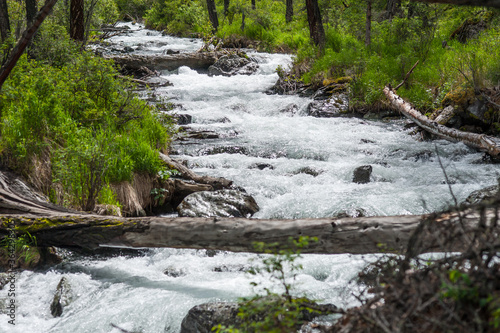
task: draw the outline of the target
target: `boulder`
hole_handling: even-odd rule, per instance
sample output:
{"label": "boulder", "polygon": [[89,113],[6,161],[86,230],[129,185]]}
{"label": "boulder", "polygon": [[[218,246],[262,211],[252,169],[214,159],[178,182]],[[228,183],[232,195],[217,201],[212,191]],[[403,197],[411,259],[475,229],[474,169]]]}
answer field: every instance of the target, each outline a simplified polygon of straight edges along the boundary
{"label": "boulder", "polygon": [[372,171],[372,166],[370,165],[366,165],[358,167],[354,170],[353,175],[353,182],[356,183],[363,184],[368,183],[370,182],[370,178]]}
{"label": "boulder", "polygon": [[176,114],[175,116],[174,114],[174,119],[175,119],[178,125],[184,125],[191,124],[192,122],[192,116],[188,114]]}
{"label": "boulder", "polygon": [[292,104],[287,105],[287,106],[279,111],[280,113],[285,114],[288,116],[292,117],[293,116],[297,113],[299,109],[297,104],[292,103]]}
{"label": "boulder", "polygon": [[221,217],[249,217],[259,211],[259,207],[253,197],[240,191],[230,189],[232,190],[205,191],[194,193],[189,195],[181,202],[177,208],[180,217],[212,217],[216,216]]}
{"label": "boulder", "polygon": [[274,166],[270,164],[266,163],[255,163],[251,165],[250,164],[249,169],[257,169],[262,170],[266,169],[273,170],[274,168]]}
{"label": "boulder", "polygon": [[53,300],[50,306],[50,310],[53,317],[59,317],[62,315],[64,308],[69,305],[72,299],[71,291],[71,287],[65,276],[63,276],[58,284]]}
{"label": "boulder", "polygon": [[479,190],[473,191],[466,199],[462,204],[463,205],[471,205],[483,203],[486,201],[492,200],[496,198],[498,198],[498,194],[500,189],[499,185],[494,185]]}
{"label": "boulder", "polygon": [[349,108],[348,97],[346,94],[338,94],[340,95],[335,95],[328,99],[322,100],[315,100],[310,103],[307,108],[307,114],[314,117],[321,118],[344,117],[349,115],[348,106]]}
{"label": "boulder", "polygon": [[[243,324],[242,319],[238,316],[239,308],[239,304],[234,302],[220,302],[216,303],[206,303],[192,307],[183,320],[181,326],[181,333],[207,333],[212,332],[212,327],[219,325],[228,327],[233,326],[237,328]],[[315,318],[324,314],[336,313],[340,310],[335,306],[331,304],[317,304],[313,302],[303,304],[309,311],[303,311],[297,321],[297,331],[301,327],[303,323],[311,321]],[[251,302],[257,302],[256,306],[265,310],[267,303],[279,303],[284,302],[283,297],[273,295],[271,296],[266,296],[252,300]],[[254,320],[258,321],[264,319],[266,309],[264,312],[255,314]]]}
{"label": "boulder", "polygon": [[226,76],[241,75],[250,75],[256,72],[259,67],[257,63],[253,62],[246,58],[235,54],[231,55],[226,55],[221,57],[212,65],[208,68],[208,72],[209,76],[220,75]]}

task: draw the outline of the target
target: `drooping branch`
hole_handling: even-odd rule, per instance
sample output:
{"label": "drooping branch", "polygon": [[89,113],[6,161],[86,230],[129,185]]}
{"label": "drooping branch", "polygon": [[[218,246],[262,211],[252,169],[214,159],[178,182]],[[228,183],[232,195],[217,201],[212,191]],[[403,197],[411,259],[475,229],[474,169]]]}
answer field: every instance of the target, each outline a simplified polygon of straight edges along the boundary
{"label": "drooping branch", "polygon": [[383,91],[386,96],[395,107],[408,118],[415,122],[419,126],[423,129],[444,139],[456,142],[461,142],[476,149],[487,152],[491,156],[496,157],[500,155],[500,139],[482,134],[466,132],[444,126],[430,119],[412,107],[409,103],[405,101],[399,96],[389,87],[385,87]]}

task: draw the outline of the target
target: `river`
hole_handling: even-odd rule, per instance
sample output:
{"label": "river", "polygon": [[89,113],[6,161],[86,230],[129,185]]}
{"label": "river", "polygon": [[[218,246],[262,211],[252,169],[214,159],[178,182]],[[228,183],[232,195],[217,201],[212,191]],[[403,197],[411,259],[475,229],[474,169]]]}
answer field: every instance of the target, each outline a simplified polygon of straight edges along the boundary
{"label": "river", "polygon": [[[462,144],[443,141],[419,142],[405,130],[403,119],[386,122],[349,118],[314,118],[306,115],[306,109],[311,99],[294,96],[269,95],[265,93],[277,80],[276,67],[291,64],[290,55],[248,52],[259,64],[259,71],[252,76],[214,77],[183,67],[175,71],[161,74],[174,85],[156,89],[155,94],[183,107],[175,112],[193,115],[192,129],[216,132],[221,138],[175,143],[172,150],[197,173],[228,178],[251,194],[261,207],[255,218],[329,217],[344,211],[353,212],[360,208],[368,215],[420,214],[442,209],[453,203],[437,153],[451,182],[451,187],[456,198],[461,201],[472,191],[495,183],[499,172],[496,165],[480,163],[483,154],[473,151]],[[44,272],[21,272],[16,279],[16,326],[9,325],[7,315],[0,316],[0,332],[98,332],[119,333],[117,326],[132,332],[179,332],[181,321],[191,307],[208,301],[234,300],[239,297],[252,295],[251,280],[272,288],[266,278],[250,276],[243,272],[255,254],[220,252],[210,257],[205,251],[162,249],[149,249],[138,255],[126,255],[111,257],[83,257],[71,254],[60,264]],[[358,305],[354,294],[360,287],[353,281],[360,269],[377,256],[341,255],[305,255],[302,260],[305,269],[295,278],[296,293],[343,307]],[[184,52],[196,51],[202,45],[200,40],[168,37],[131,24],[132,31],[129,35],[113,37],[114,48],[133,47],[137,53],[165,52],[169,49]],[[64,275],[71,286],[71,300],[60,318],[53,318],[50,313],[50,304],[59,281]],[[356,167],[370,164],[373,168],[372,181],[367,184],[352,183],[352,173]],[[236,147],[243,153],[208,153],[221,147]],[[0,290],[0,307],[4,307],[8,291]],[[295,114],[281,112],[291,104],[297,105]],[[265,169],[254,168],[255,164],[269,164]]]}

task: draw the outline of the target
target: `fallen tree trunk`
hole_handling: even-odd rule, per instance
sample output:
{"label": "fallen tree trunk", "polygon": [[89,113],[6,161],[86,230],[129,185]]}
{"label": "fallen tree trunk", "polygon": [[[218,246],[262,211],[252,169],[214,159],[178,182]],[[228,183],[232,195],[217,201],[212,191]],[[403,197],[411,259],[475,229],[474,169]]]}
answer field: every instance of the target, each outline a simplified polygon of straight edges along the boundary
{"label": "fallen tree trunk", "polygon": [[204,52],[202,53],[184,53],[169,55],[104,55],[105,58],[114,60],[115,63],[129,70],[138,70],[142,67],[146,67],[151,70],[175,70],[182,66],[186,66],[192,69],[206,69],[215,63],[219,56],[218,53],[212,52]]}
{"label": "fallen tree trunk", "polygon": [[[29,233],[36,237],[38,246],[52,246],[93,250],[103,245],[140,248],[147,247],[161,247],[224,250],[236,252],[254,252],[253,241],[286,244],[289,237],[297,238],[301,236],[317,237],[319,241],[304,249],[304,253],[338,254],[343,253],[363,254],[370,253],[405,253],[412,236],[417,229],[420,237],[418,244],[412,246],[412,253],[462,251],[470,246],[473,233],[479,224],[496,216],[495,210],[491,209],[483,212],[471,210],[466,213],[445,213],[438,215],[415,215],[378,217],[281,220],[264,220],[240,218],[173,218],[151,217],[129,218],[83,215],[61,216],[32,216],[6,215],[0,216],[0,234],[7,238],[13,230],[19,235]],[[496,245],[500,245],[498,237]]]}
{"label": "fallen tree trunk", "polygon": [[430,119],[412,107],[410,103],[406,102],[389,87],[386,86],[383,91],[392,104],[402,113],[408,118],[414,122],[423,129],[444,139],[456,142],[462,142],[467,145],[485,152],[494,157],[498,157],[500,154],[500,139],[482,134],[466,132],[444,126]]}

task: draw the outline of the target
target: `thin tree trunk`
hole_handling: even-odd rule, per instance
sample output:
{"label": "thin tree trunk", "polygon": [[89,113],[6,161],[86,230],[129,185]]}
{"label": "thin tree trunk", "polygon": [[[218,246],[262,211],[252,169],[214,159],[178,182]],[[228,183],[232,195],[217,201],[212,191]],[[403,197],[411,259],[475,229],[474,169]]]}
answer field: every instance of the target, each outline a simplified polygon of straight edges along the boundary
{"label": "thin tree trunk", "polygon": [[[29,28],[25,30],[19,41],[11,52],[9,57],[4,65],[0,70],[0,89],[22,54],[26,48],[29,42],[40,26],[44,20],[49,14],[54,6],[57,2],[57,0],[46,0],[45,4],[39,12],[35,18],[33,24]],[[0,112],[0,118],[1,116],[1,110]]]}
{"label": "thin tree trunk", "polygon": [[73,40],[78,41],[83,43],[85,38],[85,31],[84,0],[71,0],[70,5],[70,36]]}
{"label": "thin tree trunk", "polygon": [[216,32],[219,24],[216,9],[215,0],[207,0],[207,8],[209,16],[209,18],[211,22],[213,27],[213,31]]}
{"label": "thin tree trunk", "polygon": [[413,108],[410,104],[406,102],[400,97],[389,87],[385,87],[383,91],[392,104],[402,113],[408,118],[415,122],[419,126],[425,130],[444,139],[455,142],[462,142],[467,145],[482,151],[484,151],[494,157],[500,156],[500,139],[482,134],[480,134],[465,132],[444,126],[428,118],[417,110]]}
{"label": "thin tree trunk", "polygon": [[372,8],[372,1],[370,0],[367,3],[366,16],[366,20],[365,39],[365,45],[368,46],[371,44],[371,28]]}
{"label": "thin tree trunk", "polygon": [[10,31],[10,25],[8,13],[8,9],[6,0],[0,0],[0,33],[1,41],[3,42],[7,38],[8,38]]}
{"label": "thin tree trunk", "polygon": [[229,11],[230,0],[224,0],[224,15],[227,16]]}
{"label": "thin tree trunk", "polygon": [[[26,0],[26,10],[27,26],[30,26],[33,22],[35,18],[37,11],[38,11],[37,4],[36,0]],[[28,56],[32,58],[32,47],[33,43],[36,38],[35,34],[30,42],[29,41],[28,48]]]}
{"label": "thin tree trunk", "polygon": [[293,0],[286,0],[286,22],[288,23],[292,22],[293,18]]}
{"label": "thin tree trunk", "polygon": [[306,4],[308,20],[310,33],[310,36],[313,41],[315,45],[320,46],[318,47],[323,48],[325,43],[325,34],[322,22],[320,11],[318,4],[318,0],[306,0]]}
{"label": "thin tree trunk", "polygon": [[251,5],[253,10],[257,9],[256,8],[256,0],[251,0]]}

